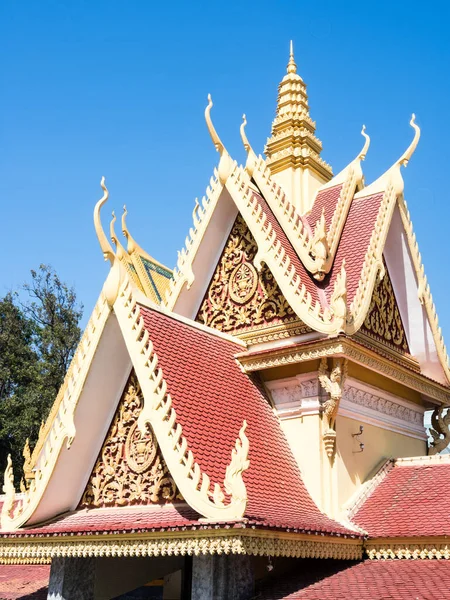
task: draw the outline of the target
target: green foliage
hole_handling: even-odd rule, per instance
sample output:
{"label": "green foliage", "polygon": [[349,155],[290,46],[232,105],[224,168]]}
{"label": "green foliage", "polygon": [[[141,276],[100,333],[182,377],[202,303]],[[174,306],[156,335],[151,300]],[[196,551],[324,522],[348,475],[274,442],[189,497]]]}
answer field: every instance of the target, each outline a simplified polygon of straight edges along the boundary
{"label": "green foliage", "polygon": [[8,453],[12,455],[17,485],[22,476],[21,467],[23,462],[22,451],[28,437],[32,448],[36,442],[42,420],[46,419],[77,346],[81,334],[79,323],[82,316],[82,306],[78,303],[74,289],[62,282],[51,267],[42,264],[37,271],[31,271],[31,281],[24,285],[25,301],[21,301],[18,294],[8,293],[0,302],[0,474],[4,470]]}

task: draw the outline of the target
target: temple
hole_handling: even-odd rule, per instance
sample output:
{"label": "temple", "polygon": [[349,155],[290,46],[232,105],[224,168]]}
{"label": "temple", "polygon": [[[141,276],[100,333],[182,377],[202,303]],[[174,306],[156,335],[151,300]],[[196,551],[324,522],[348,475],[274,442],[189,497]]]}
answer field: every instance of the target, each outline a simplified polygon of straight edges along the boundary
{"label": "temple", "polygon": [[[114,212],[107,236],[100,217],[110,194],[102,178],[103,195],[94,208],[94,226],[109,272],[65,379],[33,451],[26,445],[20,492],[14,488],[14,474],[23,468],[8,461],[0,504],[0,589],[6,586],[3,598],[18,598],[14,582],[28,581],[27,598],[102,600],[113,598],[224,600],[327,598],[403,598],[450,597],[450,516],[445,504],[450,491],[450,455],[441,454],[449,442],[450,372],[448,358],[405,199],[402,170],[412,158],[421,133],[412,115],[410,146],[399,150],[399,159],[373,182],[365,182],[362,166],[371,142],[366,130],[347,165],[337,176],[321,156],[322,146],[310,113],[306,84],[298,74],[292,44],[286,73],[280,83],[275,117],[263,156],[256,154],[246,134],[245,115],[239,131],[247,156],[245,166],[233,161],[214,126],[211,96],[205,111],[206,124],[219,159],[203,199],[194,203],[192,224],[173,271],[155,260],[133,239],[122,217],[123,246],[116,232]],[[424,412],[432,411],[430,437],[424,425]]]}

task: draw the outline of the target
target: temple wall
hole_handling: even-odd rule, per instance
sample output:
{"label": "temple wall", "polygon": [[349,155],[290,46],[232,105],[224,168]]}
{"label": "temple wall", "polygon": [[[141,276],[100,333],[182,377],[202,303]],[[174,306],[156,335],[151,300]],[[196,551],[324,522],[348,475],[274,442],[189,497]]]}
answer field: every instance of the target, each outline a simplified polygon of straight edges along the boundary
{"label": "temple wall", "polygon": [[[373,476],[385,459],[393,457],[397,458],[427,455],[426,441],[392,431],[347,417],[338,416],[336,425],[337,439],[337,450],[335,460],[335,467],[337,471],[338,487],[338,504],[341,508],[366,480]],[[364,427],[362,434],[357,437],[352,435],[359,431],[360,425]],[[364,448],[361,453],[359,443],[364,443]]]}
{"label": "temple wall", "polygon": [[302,474],[304,482],[309,492],[318,506],[322,507],[324,503],[324,499],[323,494],[324,488],[322,480],[322,451],[321,422],[319,415],[312,415],[307,417],[300,417],[282,420],[281,425]]}

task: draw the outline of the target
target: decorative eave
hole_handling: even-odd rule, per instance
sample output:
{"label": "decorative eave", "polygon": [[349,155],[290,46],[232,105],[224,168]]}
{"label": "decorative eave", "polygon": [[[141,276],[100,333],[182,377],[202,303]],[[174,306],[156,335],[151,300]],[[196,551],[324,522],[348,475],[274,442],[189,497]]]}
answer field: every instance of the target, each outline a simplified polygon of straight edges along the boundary
{"label": "decorative eave", "polygon": [[340,336],[334,340],[326,339],[307,342],[297,345],[292,345],[259,352],[248,352],[240,353],[236,357],[245,372],[253,372],[293,364],[303,363],[322,358],[331,357],[342,357],[361,365],[399,383],[411,388],[424,395],[437,404],[450,404],[450,389],[412,370],[400,362],[396,363],[391,359],[362,346],[353,340],[344,336]]}
{"label": "decorative eave", "polygon": [[[99,299],[76,351],[62,386],[45,425],[41,429],[40,435],[31,460],[31,466],[34,476],[30,481],[29,488],[19,497],[14,493],[12,466],[9,461],[4,477],[5,501],[3,505],[0,524],[1,530],[14,530],[24,525],[34,513],[48,485],[64,442],[70,447],[76,435],[74,416],[92,362],[109,316],[114,312],[119,322],[130,357],[142,387],[145,403],[139,422],[141,429],[145,429],[147,422],[151,422],[160,447],[170,471],[185,500],[203,516],[220,520],[239,520],[244,513],[247,500],[245,485],[242,479],[242,471],[248,468],[248,440],[245,434],[246,422],[237,434],[236,446],[230,450],[231,460],[226,472],[224,485],[228,500],[217,483],[211,492],[208,474],[201,472],[177,422],[161,369],[157,367],[158,361],[147,332],[143,328],[143,324],[134,294],[140,295],[143,304],[149,301],[136,287],[129,278],[121,260],[121,252],[116,256],[102,229],[99,211],[108,198],[108,192],[102,179],[104,195],[94,208],[94,220],[100,245],[104,255],[111,263],[111,268]],[[220,337],[231,337],[217,332],[213,332]],[[243,343],[233,338],[234,342],[245,347]]]}
{"label": "decorative eave", "polygon": [[117,296],[114,308],[133,366],[139,380],[144,398],[144,405],[138,420],[138,425],[141,431],[145,431],[147,423],[151,425],[168,468],[183,497],[189,505],[206,518],[220,520],[231,520],[243,518],[248,497],[241,473],[249,467],[248,454],[249,444],[245,431],[248,424],[244,421],[234,448],[231,452],[231,460],[226,472],[224,488],[229,500],[225,503],[225,496],[219,484],[215,482],[213,491],[210,491],[210,479],[206,473],[202,473],[192,453],[188,448],[188,440],[183,436],[181,424],[177,423],[177,418],[162,370],[158,365],[158,359],[141,316],[136,293],[129,279],[124,279]]}
{"label": "decorative eave", "polygon": [[258,556],[282,556],[304,558],[329,558],[347,560],[360,560],[363,555],[363,540],[357,535],[350,537],[325,535],[321,533],[300,533],[296,530],[285,531],[261,529],[251,526],[227,526],[219,525],[211,526],[206,524],[194,530],[169,530],[162,532],[119,534],[91,534],[45,537],[18,536],[0,539],[0,564],[49,564],[54,557],[133,557],[183,555],[242,554]]}
{"label": "decorative eave", "polygon": [[95,306],[68,370],[46,422],[41,428],[38,440],[33,452],[30,466],[34,476],[30,481],[29,488],[15,501],[14,488],[11,493],[12,510],[5,510],[5,502],[0,521],[1,529],[16,529],[25,523],[31,516],[35,510],[45,490],[56,465],[59,454],[65,442],[69,449],[76,434],[74,422],[74,415],[76,406],[88,374],[90,365],[94,356],[111,310],[107,302],[105,294],[102,292]]}
{"label": "decorative eave", "polygon": [[365,125],[361,132],[365,139],[364,146],[356,158],[343,170],[320,188],[316,194],[316,198],[319,193],[333,187],[341,186],[339,198],[336,205],[328,232],[324,213],[316,224],[309,223],[308,218],[300,216],[294,205],[290,203],[281,187],[273,180],[268,163],[261,155],[257,157],[248,140],[245,132],[246,116],[240,130],[242,140],[247,153],[246,172],[252,177],[280,223],[306,269],[320,282],[332,268],[341,236],[355,191],[363,187],[363,175],[360,162],[365,159],[370,143],[370,138],[365,132]]}
{"label": "decorative eave", "polygon": [[419,284],[418,296],[422,304],[425,308],[439,359],[448,381],[450,382],[450,374],[449,357],[441,329],[439,323],[436,309],[428,282],[415,234],[406,201],[402,195],[398,200],[398,204],[401,218],[405,230],[414,268]]}
{"label": "decorative eave", "polygon": [[314,302],[299,274],[289,259],[268,217],[254,192],[249,175],[244,168],[235,165],[226,181],[226,186],[240,212],[243,216],[258,246],[258,251],[254,261],[255,267],[260,269],[263,261],[269,267],[286,299],[299,318],[308,326],[317,331],[331,335],[336,334],[342,330],[345,318],[345,309],[342,315],[340,304],[345,295],[345,267],[342,268],[341,278],[336,281],[335,293],[331,300],[330,306],[324,306],[318,301]]}
{"label": "decorative eave", "polygon": [[189,233],[185,240],[185,246],[178,253],[178,260],[165,297],[165,306],[172,311],[185,285],[189,289],[194,281],[195,277],[192,266],[221,194],[231,165],[231,159],[224,147],[211,121],[210,112],[213,105],[211,98],[208,94],[208,104],[205,110],[205,118],[208,129],[216,149],[220,155],[219,166],[215,168],[205,195],[200,202],[196,199],[192,214],[193,220],[193,228],[190,228]]}
{"label": "decorative eave", "polygon": [[364,553],[371,559],[377,560],[396,559],[411,559],[415,560],[420,559],[450,559],[450,542],[447,536],[441,536],[437,537],[423,537],[401,538],[384,538],[370,539],[365,542]]}

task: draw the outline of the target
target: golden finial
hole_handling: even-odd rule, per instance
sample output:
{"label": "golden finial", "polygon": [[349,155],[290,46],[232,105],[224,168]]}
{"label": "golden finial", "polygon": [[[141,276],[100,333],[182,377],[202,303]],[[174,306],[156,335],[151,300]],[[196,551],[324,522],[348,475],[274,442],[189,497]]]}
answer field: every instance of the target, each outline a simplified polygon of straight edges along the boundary
{"label": "golden finial", "polygon": [[137,245],[134,239],[129,232],[126,223],[126,217],[128,213],[126,205],[123,206],[122,223],[122,230],[123,234],[127,240],[127,250],[130,255],[135,251],[138,246]]}
{"label": "golden finial", "polygon": [[112,217],[113,217],[110,223],[110,237],[112,242],[116,247],[116,256],[119,260],[120,259],[124,257],[126,253],[124,248],[121,243],[118,239],[115,232],[115,227],[114,227],[116,220],[116,216],[114,211],[112,211]]}
{"label": "golden finial", "polygon": [[294,59],[293,41],[291,39],[290,44],[290,56],[287,68],[287,72],[290,73],[297,73],[297,66]]}
{"label": "golden finial", "polygon": [[416,117],[413,112],[410,122],[411,127],[415,130],[414,138],[409,146],[406,151],[405,151],[397,162],[398,164],[406,167],[419,142],[421,132],[419,126],[415,122]]}
{"label": "golden finial", "polygon": [[240,127],[240,133],[243,144],[245,149],[247,153],[249,153],[251,149],[251,147],[248,141],[245,131],[245,127],[247,124],[246,116],[247,115],[243,114],[243,121]]}
{"label": "golden finial", "polygon": [[221,156],[224,151],[224,146],[221,141],[212,122],[210,114],[213,104],[211,94],[208,94],[208,104],[205,110],[205,118],[208,129],[209,132],[216,149]]}
{"label": "golden finial", "polygon": [[361,160],[365,160],[370,144],[370,139],[369,135],[365,133],[366,129],[365,125],[362,126],[361,135],[365,138],[365,142],[363,147],[361,151],[357,157]]}
{"label": "golden finial", "polygon": [[113,264],[115,255],[113,250],[105,234],[101,224],[100,213],[101,208],[106,201],[108,200],[109,196],[109,192],[105,184],[105,179],[103,176],[100,184],[104,192],[103,197],[99,200],[95,206],[94,211],[94,224],[98,240],[105,260],[110,260],[111,264]]}

